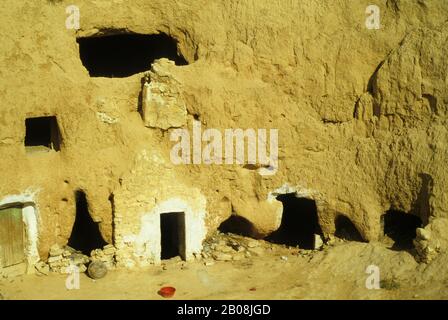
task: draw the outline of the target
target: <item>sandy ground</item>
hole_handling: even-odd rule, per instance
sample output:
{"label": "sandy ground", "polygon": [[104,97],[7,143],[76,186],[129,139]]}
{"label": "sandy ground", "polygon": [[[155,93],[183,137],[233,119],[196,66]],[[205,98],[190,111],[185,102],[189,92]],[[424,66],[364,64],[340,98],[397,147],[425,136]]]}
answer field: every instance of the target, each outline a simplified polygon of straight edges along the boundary
{"label": "sandy ground", "polygon": [[[218,262],[210,266],[205,266],[203,262],[197,261],[186,263],[174,258],[165,262],[165,266],[153,266],[133,271],[125,270],[111,270],[105,278],[98,280],[92,280],[83,273],[80,278],[80,290],[67,290],[65,286],[66,276],[54,274],[47,276],[27,275],[3,279],[0,283],[0,292],[4,299],[165,299],[157,294],[160,287],[168,285],[175,287],[177,291],[173,299],[448,299],[448,275],[444,272],[448,256],[440,254],[431,264],[418,264],[410,253],[402,251],[397,252],[380,243],[370,244],[351,242],[328,246],[320,251],[301,251],[276,245],[269,245],[263,255],[249,258],[239,261]],[[367,289],[365,284],[368,276],[365,269],[372,264],[380,267],[381,290]]]}

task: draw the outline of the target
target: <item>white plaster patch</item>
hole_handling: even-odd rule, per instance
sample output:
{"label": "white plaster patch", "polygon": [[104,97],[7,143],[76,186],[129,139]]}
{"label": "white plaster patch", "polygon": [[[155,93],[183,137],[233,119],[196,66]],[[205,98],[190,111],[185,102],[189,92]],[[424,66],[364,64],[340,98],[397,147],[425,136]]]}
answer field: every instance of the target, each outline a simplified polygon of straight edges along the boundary
{"label": "white plaster patch", "polygon": [[35,201],[34,202],[35,197],[38,192],[39,191],[33,191],[27,190],[22,194],[14,195],[10,195],[6,196],[0,200],[0,208],[13,205],[15,204],[34,203]]}
{"label": "white plaster patch", "polygon": [[276,197],[283,194],[288,194],[293,193],[298,197],[311,199],[316,200],[316,197],[319,193],[315,190],[302,187],[298,186],[291,186],[290,184],[286,183],[280,187],[270,192],[269,193],[267,199],[269,201],[277,201]]}
{"label": "white plaster patch", "polygon": [[201,196],[199,199],[197,198],[192,201],[179,198],[171,198],[158,204],[148,213],[143,214],[141,218],[141,229],[138,235],[136,235],[134,243],[134,256],[139,259],[141,265],[145,265],[149,263],[160,263],[161,259],[161,242],[160,215],[165,213],[176,212],[183,212],[185,215],[185,257],[186,261],[194,259],[194,254],[199,254],[202,250],[202,243],[205,238],[207,232],[205,227],[206,205],[205,197]]}
{"label": "white plaster patch", "polygon": [[123,242],[126,243],[134,243],[136,239],[136,236],[134,235],[124,235],[123,238]]}
{"label": "white plaster patch", "polygon": [[38,220],[37,216],[36,209],[33,204],[25,204],[22,210],[22,216],[27,232],[26,254],[27,258],[28,266],[32,266],[40,260],[38,249],[37,244],[38,246]]}
{"label": "white plaster patch", "polygon": [[103,122],[109,124],[113,124],[118,122],[118,119],[105,113],[106,112],[97,112],[96,114],[98,119]]}

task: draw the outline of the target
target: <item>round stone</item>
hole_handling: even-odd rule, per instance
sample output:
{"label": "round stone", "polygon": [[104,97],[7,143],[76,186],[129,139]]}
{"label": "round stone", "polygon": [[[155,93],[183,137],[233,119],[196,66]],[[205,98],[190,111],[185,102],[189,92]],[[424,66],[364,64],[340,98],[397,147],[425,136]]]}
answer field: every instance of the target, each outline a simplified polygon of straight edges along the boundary
{"label": "round stone", "polygon": [[90,264],[87,271],[89,276],[94,279],[100,279],[107,275],[107,268],[105,264],[104,263],[99,261],[96,261],[91,263]]}

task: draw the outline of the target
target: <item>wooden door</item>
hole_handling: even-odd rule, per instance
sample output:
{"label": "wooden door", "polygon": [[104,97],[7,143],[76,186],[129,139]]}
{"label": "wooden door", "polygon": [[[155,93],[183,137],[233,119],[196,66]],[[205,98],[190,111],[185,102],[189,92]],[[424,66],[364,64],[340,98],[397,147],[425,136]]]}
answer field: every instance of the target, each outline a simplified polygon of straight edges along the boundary
{"label": "wooden door", "polygon": [[12,207],[5,209],[0,209],[0,267],[6,267],[18,264],[25,260],[24,243],[24,230],[22,216],[22,208],[18,207]]}

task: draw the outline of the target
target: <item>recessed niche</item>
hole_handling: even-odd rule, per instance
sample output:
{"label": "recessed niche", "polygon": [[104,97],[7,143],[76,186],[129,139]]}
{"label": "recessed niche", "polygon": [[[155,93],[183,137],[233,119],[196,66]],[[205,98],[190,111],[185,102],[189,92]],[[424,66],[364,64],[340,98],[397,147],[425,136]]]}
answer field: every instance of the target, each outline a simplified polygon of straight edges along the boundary
{"label": "recessed niche", "polygon": [[101,249],[108,243],[103,238],[100,232],[99,225],[98,223],[94,222],[90,214],[86,195],[83,191],[79,190],[75,192],[76,213],[75,220],[70,238],[69,237],[68,245],[73,248],[80,251],[86,255],[90,255],[91,251],[95,249]]}
{"label": "recessed niche", "polygon": [[152,64],[156,59],[165,58],[174,61],[176,65],[186,65],[187,61],[178,53],[177,44],[177,40],[163,33],[150,35],[128,33],[124,34],[120,34],[77,38],[79,46],[80,58],[83,64],[88,71],[91,77],[100,77],[121,78],[130,76],[139,73],[150,70]]}
{"label": "recessed niche", "polygon": [[231,233],[243,236],[250,237],[254,235],[254,228],[251,222],[244,218],[240,216],[235,215],[231,215],[228,219],[221,223],[218,229],[220,232],[225,233]]}
{"label": "recessed niche", "polygon": [[28,153],[35,152],[47,152],[51,150],[58,151],[60,150],[61,137],[56,117],[54,116],[48,116],[46,117],[27,118],[25,121],[26,132],[25,139],[25,148]]}
{"label": "recessed niche", "polygon": [[297,197],[294,193],[277,196],[277,200],[281,201],[283,205],[283,211],[281,224],[278,230],[277,230],[267,237],[266,240],[274,243],[292,246],[298,246],[303,249],[314,249],[314,244],[315,234],[322,236],[322,232],[319,224],[316,205],[315,201],[310,199]]}
{"label": "recessed niche", "polygon": [[339,215],[335,220],[335,226],[336,230],[335,232],[335,236],[341,239],[349,241],[353,241],[364,242],[364,241],[360,233],[357,229],[356,227],[351,220],[347,217],[343,215]]}
{"label": "recessed niche", "polygon": [[413,248],[413,241],[416,236],[416,229],[422,227],[422,222],[420,218],[412,214],[397,210],[389,210],[381,217],[384,233],[384,235],[391,239],[393,241],[392,250],[407,250]]}

